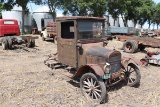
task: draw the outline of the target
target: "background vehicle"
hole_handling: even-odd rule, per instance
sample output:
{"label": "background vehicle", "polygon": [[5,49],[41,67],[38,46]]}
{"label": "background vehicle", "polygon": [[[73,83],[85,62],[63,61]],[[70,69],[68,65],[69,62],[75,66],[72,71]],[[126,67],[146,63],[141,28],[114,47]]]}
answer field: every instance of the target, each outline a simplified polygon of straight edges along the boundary
{"label": "background vehicle", "polygon": [[40,34],[42,38],[43,41],[47,40],[45,39],[53,38],[55,44],[57,44],[57,40],[56,33],[57,35],[56,30],[57,30],[56,27],[56,22],[48,22],[46,26],[46,28],[42,29],[41,34]]}
{"label": "background vehicle", "polygon": [[123,41],[121,42],[125,42],[123,44],[123,48],[125,52],[130,53],[138,52],[137,51],[138,49],[142,51],[143,50],[147,47],[149,47],[160,48],[160,39],[153,38],[144,36],[145,37],[131,36],[117,36],[118,40]]}
{"label": "background vehicle", "polygon": [[0,42],[2,45],[3,50],[12,49],[12,47],[14,44],[18,44],[27,43],[25,44],[29,47],[33,47],[35,46],[35,42],[34,38],[35,39],[38,37],[26,36],[20,36],[20,31],[18,23],[18,21],[14,19],[0,19]]}
{"label": "background vehicle", "polygon": [[109,27],[108,30],[111,35],[132,35],[136,34],[136,30],[135,27]]}
{"label": "background vehicle", "polygon": [[101,103],[105,101],[107,92],[106,87],[108,87],[120,82],[120,81],[125,80],[126,80],[127,85],[132,86],[134,86],[140,82],[141,75],[139,69],[131,58],[124,58],[122,59],[121,53],[118,51],[104,48],[104,46],[108,43],[101,38],[104,36],[104,26],[105,19],[103,18],[89,17],[79,16],[75,16],[77,17],[59,17],[56,19],[57,25],[57,43],[57,50],[58,52],[52,55],[46,60],[44,61],[46,65],[47,65],[53,69],[55,69],[59,67],[60,66],[68,67],[68,66],[76,69],[76,71],[72,72],[71,71],[69,76],[73,79],[78,80],[80,79],[80,87],[83,94],[84,95],[86,94],[92,98],[97,100]]}
{"label": "background vehicle", "polygon": [[153,37],[157,36],[157,33],[153,31],[150,31],[146,34],[150,37]]}

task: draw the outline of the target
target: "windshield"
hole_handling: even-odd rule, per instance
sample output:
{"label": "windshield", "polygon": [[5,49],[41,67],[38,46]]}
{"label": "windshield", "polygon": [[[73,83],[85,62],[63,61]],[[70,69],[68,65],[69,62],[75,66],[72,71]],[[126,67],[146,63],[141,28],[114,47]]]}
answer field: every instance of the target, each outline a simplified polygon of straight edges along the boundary
{"label": "windshield", "polygon": [[95,21],[91,22],[87,22],[83,21],[84,22],[78,22],[78,39],[88,39],[97,38],[101,38],[103,33],[102,34],[103,27],[102,26],[102,22],[95,22],[97,21],[93,22]]}

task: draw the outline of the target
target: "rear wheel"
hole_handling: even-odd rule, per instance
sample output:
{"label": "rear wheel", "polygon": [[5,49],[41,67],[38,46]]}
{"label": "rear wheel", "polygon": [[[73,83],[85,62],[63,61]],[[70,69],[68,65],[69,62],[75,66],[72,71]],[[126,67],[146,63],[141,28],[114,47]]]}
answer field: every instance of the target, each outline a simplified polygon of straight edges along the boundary
{"label": "rear wheel", "polygon": [[106,93],[107,95],[106,87],[103,81],[100,77],[95,75],[92,73],[87,73],[83,75],[80,80],[80,86],[83,96],[86,92],[87,95],[93,99],[97,100],[98,102],[103,103],[106,99]]}
{"label": "rear wheel", "polygon": [[29,45],[28,43],[27,46],[28,47],[30,48],[35,47],[35,40],[34,39],[30,39]]}
{"label": "rear wheel", "polygon": [[7,50],[8,49],[8,45],[7,38],[3,38],[2,41],[2,48],[3,50]]}
{"label": "rear wheel", "polygon": [[133,53],[137,51],[138,47],[138,45],[136,41],[132,40],[128,40],[124,42],[123,47],[124,51],[128,53]]}
{"label": "rear wheel", "polygon": [[11,51],[12,47],[12,40],[9,36],[7,39],[8,45],[8,49],[10,49]]}

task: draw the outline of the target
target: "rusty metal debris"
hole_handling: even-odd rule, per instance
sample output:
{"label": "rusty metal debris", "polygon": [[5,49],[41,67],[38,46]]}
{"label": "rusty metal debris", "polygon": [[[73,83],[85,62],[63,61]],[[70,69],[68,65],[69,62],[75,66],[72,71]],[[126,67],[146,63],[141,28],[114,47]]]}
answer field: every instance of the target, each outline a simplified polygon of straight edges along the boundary
{"label": "rusty metal debris", "polygon": [[56,38],[57,34],[57,25],[56,24],[58,23],[54,22],[48,22],[46,26],[46,28],[43,28],[40,34],[40,36],[41,36],[43,41],[47,40],[45,39],[53,38],[55,44],[57,44],[57,36]]}
{"label": "rusty metal debris", "polygon": [[149,64],[153,64],[160,65],[160,53],[158,52],[147,52],[147,55],[143,58],[140,60],[142,66],[147,66]]}
{"label": "rusty metal debris", "polygon": [[130,36],[117,36],[117,39],[120,41],[124,42],[123,47],[124,51],[130,53],[131,53],[137,52],[138,48],[140,50],[143,50],[147,47],[160,48],[160,39],[153,38],[149,37],[144,37]]}

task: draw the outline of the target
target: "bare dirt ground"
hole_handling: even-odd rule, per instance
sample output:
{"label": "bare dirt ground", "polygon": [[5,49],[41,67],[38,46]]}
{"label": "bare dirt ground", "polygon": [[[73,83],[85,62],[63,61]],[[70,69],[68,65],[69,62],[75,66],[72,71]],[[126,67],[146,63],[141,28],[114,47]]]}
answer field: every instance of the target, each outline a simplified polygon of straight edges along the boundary
{"label": "bare dirt ground", "polygon": [[[29,49],[22,46],[12,50],[3,51],[0,45],[0,107],[160,107],[160,66],[151,65],[146,68],[142,67],[139,67],[141,72],[141,81],[140,86],[136,88],[132,87],[116,85],[108,89],[108,102],[104,104],[99,104],[88,98],[83,97],[80,91],[79,85],[75,83],[69,78],[61,73],[66,71],[63,69],[58,69],[54,71],[47,67],[43,62],[51,52],[52,53],[56,52],[56,46],[53,42],[49,41],[42,41],[40,37],[36,42],[36,47],[33,49]],[[140,52],[133,54],[124,53],[123,50],[118,49],[122,46],[122,42],[114,40],[109,42],[109,44],[105,47],[108,48],[113,49],[113,46],[115,46],[115,49],[121,51],[123,56],[130,56],[135,58],[140,59],[145,56],[145,53]],[[158,49],[146,48],[149,50],[156,50]]]}

